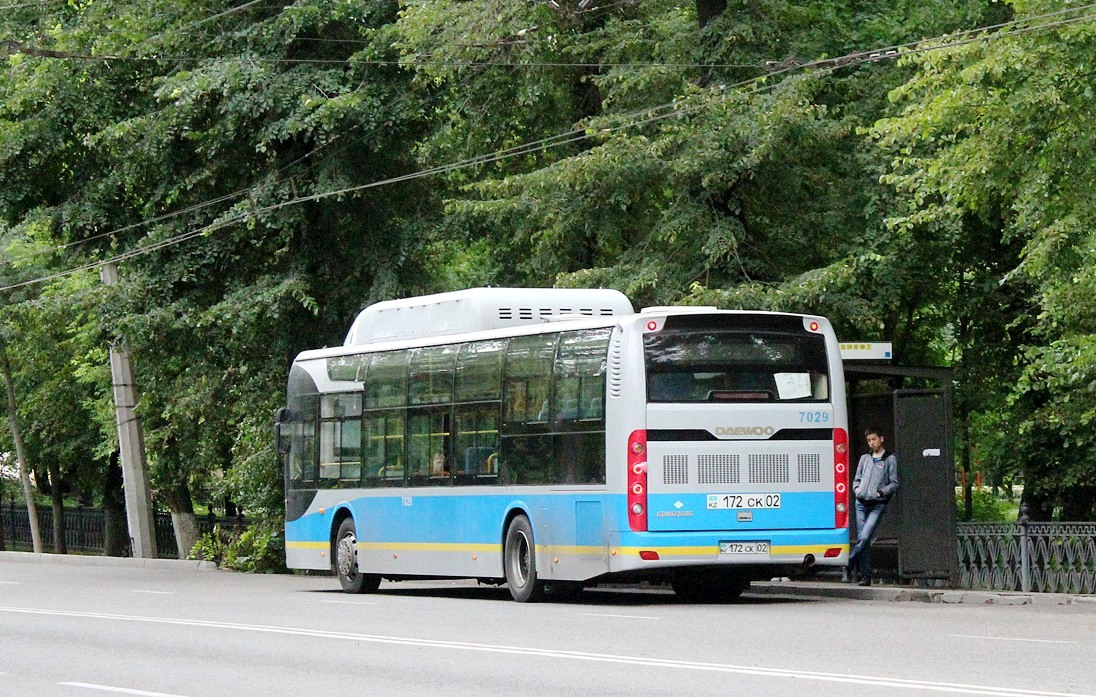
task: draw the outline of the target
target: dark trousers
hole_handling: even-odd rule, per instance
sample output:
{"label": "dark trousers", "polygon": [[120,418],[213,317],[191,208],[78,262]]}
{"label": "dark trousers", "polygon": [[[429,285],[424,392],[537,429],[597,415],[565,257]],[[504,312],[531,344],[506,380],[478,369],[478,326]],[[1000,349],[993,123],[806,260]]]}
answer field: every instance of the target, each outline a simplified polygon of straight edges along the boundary
{"label": "dark trousers", "polygon": [[849,569],[857,568],[861,579],[871,579],[872,575],[871,557],[870,556],[871,544],[876,534],[879,523],[886,509],[886,502],[868,503],[857,500],[855,505],[858,535],[858,541],[850,553],[849,562]]}

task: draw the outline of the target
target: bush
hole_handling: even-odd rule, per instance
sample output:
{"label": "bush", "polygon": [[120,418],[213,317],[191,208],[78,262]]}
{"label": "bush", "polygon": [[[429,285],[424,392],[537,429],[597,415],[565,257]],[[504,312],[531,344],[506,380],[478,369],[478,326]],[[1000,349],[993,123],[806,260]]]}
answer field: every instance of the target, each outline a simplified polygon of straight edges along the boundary
{"label": "bush", "polygon": [[287,573],[285,562],[285,546],[280,523],[276,526],[265,523],[257,523],[248,527],[225,551],[223,566],[229,569],[254,573]]}
{"label": "bush", "polygon": [[[1014,519],[1009,516],[1014,505],[1012,502],[998,498],[990,490],[976,488],[972,489],[972,522],[1010,522]],[[964,520],[965,512],[962,489],[957,491],[956,503],[958,520]]]}
{"label": "bush", "polygon": [[217,525],[212,532],[201,536],[187,558],[213,561],[224,568],[232,570],[253,573],[283,573],[287,571],[284,556],[285,547],[280,526],[260,521],[252,524],[241,533],[234,530],[226,530]]}

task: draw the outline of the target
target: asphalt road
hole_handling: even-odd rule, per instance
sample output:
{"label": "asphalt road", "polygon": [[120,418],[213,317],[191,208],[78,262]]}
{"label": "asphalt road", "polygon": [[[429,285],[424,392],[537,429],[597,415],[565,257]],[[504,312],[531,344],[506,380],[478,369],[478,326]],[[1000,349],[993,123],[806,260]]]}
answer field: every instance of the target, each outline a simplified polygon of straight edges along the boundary
{"label": "asphalt road", "polygon": [[766,695],[1010,695],[1096,695],[1091,656],[1096,655],[1096,603],[1003,605],[897,602],[883,594],[841,598],[750,593],[736,604],[686,605],[669,592],[622,588],[588,591],[571,603],[517,604],[505,590],[461,582],[384,583],[377,595],[347,596],[331,577],[255,576],[198,569],[196,565],[163,563],[154,568],[0,561],[0,696],[85,697],[123,694],[162,697],[201,697],[225,695],[508,695]]}

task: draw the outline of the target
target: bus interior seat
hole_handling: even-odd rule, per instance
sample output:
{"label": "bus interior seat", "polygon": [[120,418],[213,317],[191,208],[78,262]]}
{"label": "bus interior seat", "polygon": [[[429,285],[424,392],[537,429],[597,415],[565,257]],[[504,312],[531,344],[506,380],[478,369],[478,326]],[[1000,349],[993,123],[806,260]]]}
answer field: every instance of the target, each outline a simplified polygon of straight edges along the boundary
{"label": "bus interior seat", "polygon": [[559,411],[559,418],[565,420],[572,420],[578,418],[579,412],[579,403],[577,398],[571,398],[562,401]]}
{"label": "bus interior seat", "polygon": [[463,467],[463,473],[468,474],[474,474],[486,471],[488,458],[495,452],[494,448],[487,446],[475,446],[466,448]]}

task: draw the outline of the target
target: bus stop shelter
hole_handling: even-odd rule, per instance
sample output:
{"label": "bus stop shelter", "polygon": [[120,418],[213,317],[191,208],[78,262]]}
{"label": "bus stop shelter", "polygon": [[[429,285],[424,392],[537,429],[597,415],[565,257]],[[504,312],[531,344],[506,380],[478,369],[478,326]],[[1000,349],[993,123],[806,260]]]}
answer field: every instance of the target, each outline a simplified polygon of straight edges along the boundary
{"label": "bus stop shelter", "polygon": [[[845,360],[848,401],[852,468],[867,448],[862,432],[871,425],[882,431],[887,448],[897,453],[899,461],[899,490],[887,509],[873,547],[873,564],[878,575],[912,583],[955,585],[958,579],[952,410],[952,378],[950,369],[937,367],[906,367],[889,365],[874,361]],[[893,386],[907,384],[920,385],[914,389]]]}

